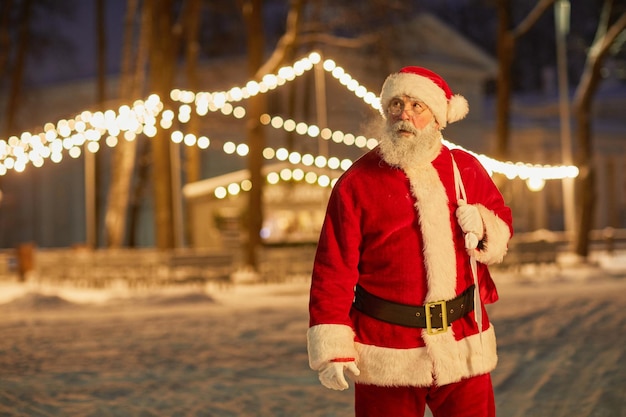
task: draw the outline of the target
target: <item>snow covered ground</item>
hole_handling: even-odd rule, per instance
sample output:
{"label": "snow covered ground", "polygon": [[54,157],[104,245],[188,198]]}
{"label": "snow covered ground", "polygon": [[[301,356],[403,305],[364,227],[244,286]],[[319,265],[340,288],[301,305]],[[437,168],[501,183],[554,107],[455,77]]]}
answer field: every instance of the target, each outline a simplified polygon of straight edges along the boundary
{"label": "snow covered ground", "polygon": [[[102,290],[51,287],[0,281],[0,416],[93,416],[336,417],[353,415],[352,391],[336,392],[322,388],[316,374],[308,368],[305,341],[307,326],[308,279],[302,278],[279,284],[240,284],[227,287],[208,286],[130,291],[121,285]],[[597,266],[530,267],[515,273],[495,271],[501,300],[488,308],[498,336],[499,364],[493,375],[499,417],[543,416],[626,417],[626,255],[597,256]]]}

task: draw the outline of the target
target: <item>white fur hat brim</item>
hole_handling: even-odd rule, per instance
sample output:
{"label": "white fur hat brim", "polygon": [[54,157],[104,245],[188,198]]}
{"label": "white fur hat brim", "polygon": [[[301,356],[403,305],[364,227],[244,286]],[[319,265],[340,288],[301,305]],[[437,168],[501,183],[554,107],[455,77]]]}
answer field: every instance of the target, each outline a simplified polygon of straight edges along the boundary
{"label": "white fur hat brim", "polygon": [[444,90],[428,77],[417,75],[413,73],[403,72],[391,74],[386,80],[383,85],[380,98],[380,111],[384,118],[386,116],[385,112],[389,102],[393,97],[407,96],[419,100],[428,106],[442,129],[448,124],[462,119],[469,113],[469,106],[467,100],[462,96],[458,94],[453,95],[448,99]]}

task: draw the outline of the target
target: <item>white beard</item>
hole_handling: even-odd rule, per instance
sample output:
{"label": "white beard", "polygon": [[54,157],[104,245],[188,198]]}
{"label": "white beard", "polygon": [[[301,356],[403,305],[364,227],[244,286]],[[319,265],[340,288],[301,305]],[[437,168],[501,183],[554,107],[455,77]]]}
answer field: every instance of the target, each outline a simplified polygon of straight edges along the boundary
{"label": "white beard", "polygon": [[[382,158],[391,165],[401,168],[406,168],[430,162],[436,158],[440,151],[442,146],[442,137],[440,132],[437,128],[434,120],[422,129],[416,129],[411,123],[404,121],[400,121],[392,125],[385,125],[379,136],[379,148]],[[410,132],[412,135],[405,135],[401,132]]]}

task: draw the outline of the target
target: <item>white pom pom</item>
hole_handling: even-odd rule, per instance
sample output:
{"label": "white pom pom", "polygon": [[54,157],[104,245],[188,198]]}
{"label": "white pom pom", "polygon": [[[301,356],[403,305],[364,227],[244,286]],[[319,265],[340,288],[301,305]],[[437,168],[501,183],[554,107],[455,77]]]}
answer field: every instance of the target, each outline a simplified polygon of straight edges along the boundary
{"label": "white pom pom", "polygon": [[447,122],[451,123],[463,119],[467,115],[469,111],[469,105],[467,101],[463,96],[457,94],[452,96],[448,102]]}

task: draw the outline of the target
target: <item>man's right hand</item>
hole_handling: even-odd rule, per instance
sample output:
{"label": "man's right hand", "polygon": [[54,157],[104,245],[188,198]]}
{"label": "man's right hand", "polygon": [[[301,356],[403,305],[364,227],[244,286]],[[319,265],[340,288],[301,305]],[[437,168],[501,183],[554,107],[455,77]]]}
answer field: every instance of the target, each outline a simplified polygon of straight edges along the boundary
{"label": "man's right hand", "polygon": [[349,387],[344,374],[344,370],[356,376],[357,376],[361,373],[353,359],[348,361],[332,361],[319,371],[319,381],[327,388],[335,390],[344,390],[349,388]]}

